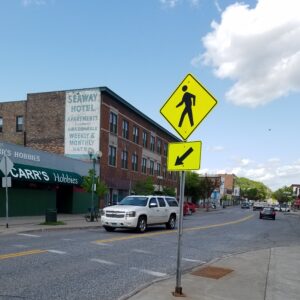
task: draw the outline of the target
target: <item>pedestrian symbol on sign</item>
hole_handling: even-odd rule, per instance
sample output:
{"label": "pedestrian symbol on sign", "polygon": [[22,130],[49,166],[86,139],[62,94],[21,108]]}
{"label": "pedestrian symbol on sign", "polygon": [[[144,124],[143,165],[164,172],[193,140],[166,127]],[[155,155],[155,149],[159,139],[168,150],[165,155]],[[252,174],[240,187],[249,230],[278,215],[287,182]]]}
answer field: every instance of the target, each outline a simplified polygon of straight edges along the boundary
{"label": "pedestrian symbol on sign", "polygon": [[184,104],[185,106],[185,107],[181,115],[178,127],[181,127],[185,117],[187,114],[189,119],[191,127],[194,125],[192,107],[195,106],[196,102],[196,96],[188,92],[187,91],[188,88],[186,84],[182,88],[182,92],[183,90],[184,94],[181,101],[176,107],[177,108]]}

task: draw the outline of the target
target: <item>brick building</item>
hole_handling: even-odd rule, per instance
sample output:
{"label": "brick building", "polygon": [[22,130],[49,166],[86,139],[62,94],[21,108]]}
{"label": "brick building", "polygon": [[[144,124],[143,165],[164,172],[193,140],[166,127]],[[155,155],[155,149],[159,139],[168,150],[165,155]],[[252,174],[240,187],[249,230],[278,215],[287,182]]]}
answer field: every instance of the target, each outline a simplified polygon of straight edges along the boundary
{"label": "brick building", "polygon": [[59,91],[27,94],[27,100],[21,101],[0,103],[0,140],[5,141],[32,148],[83,160],[89,160],[88,151],[90,147],[95,152],[101,151],[102,155],[101,159],[95,164],[98,172],[109,188],[109,194],[106,200],[109,204],[116,202],[121,198],[131,192],[137,181],[152,177],[157,189],[161,189],[164,186],[178,189],[178,177],[176,172],[167,172],[166,166],[167,162],[167,148],[169,142],[178,142],[179,139],[106,87]]}

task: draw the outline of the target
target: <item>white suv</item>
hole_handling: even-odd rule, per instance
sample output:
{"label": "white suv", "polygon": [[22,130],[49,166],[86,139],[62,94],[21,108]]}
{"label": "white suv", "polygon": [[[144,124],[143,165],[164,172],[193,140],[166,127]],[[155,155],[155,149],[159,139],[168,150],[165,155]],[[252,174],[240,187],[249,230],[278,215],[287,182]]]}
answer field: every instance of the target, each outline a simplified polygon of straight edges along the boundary
{"label": "white suv", "polygon": [[140,232],[145,232],[148,225],[166,224],[167,229],[174,229],[179,212],[178,203],[174,197],[155,195],[152,196],[132,195],[126,197],[117,205],[111,206],[104,208],[101,218],[102,226],[108,231],[113,231],[117,228],[133,228]]}

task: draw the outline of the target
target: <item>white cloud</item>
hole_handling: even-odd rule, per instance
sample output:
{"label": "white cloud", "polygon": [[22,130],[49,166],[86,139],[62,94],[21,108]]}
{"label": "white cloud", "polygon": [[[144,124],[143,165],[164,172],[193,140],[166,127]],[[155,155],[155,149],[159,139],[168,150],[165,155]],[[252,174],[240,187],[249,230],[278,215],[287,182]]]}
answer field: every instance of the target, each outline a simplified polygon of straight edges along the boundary
{"label": "white cloud", "polygon": [[256,7],[252,8],[242,3],[236,3],[227,7],[222,13],[220,23],[212,22],[212,31],[205,36],[202,41],[206,51],[203,55],[193,58],[191,63],[195,66],[201,61],[212,66],[217,77],[222,78],[229,78],[235,82],[226,94],[227,99],[237,105],[252,107],[266,104],[280,97],[285,96],[292,92],[300,91],[300,4],[300,0],[258,0]]}
{"label": "white cloud", "polygon": [[210,147],[206,148],[209,150],[207,151],[216,152],[220,152],[224,150],[224,147],[222,146],[212,146],[214,147]]}
{"label": "white cloud", "polygon": [[22,5],[26,7],[32,5],[44,5],[46,4],[46,0],[22,0]]}
{"label": "white cloud", "polygon": [[163,6],[171,8],[173,8],[178,5],[178,4],[182,2],[182,3],[187,2],[192,6],[194,7],[199,5],[200,0],[160,0],[160,1],[163,5]]}
{"label": "white cloud", "polygon": [[292,163],[283,165],[279,159],[272,158],[263,163],[256,163],[252,161],[252,165],[248,164],[242,165],[237,162],[238,165],[230,168],[224,169],[217,169],[213,170],[209,169],[202,169],[198,172],[201,174],[234,174],[239,177],[245,177],[252,180],[261,182],[263,183],[274,191],[284,186],[289,186],[292,184],[300,184],[300,159],[299,159]]}

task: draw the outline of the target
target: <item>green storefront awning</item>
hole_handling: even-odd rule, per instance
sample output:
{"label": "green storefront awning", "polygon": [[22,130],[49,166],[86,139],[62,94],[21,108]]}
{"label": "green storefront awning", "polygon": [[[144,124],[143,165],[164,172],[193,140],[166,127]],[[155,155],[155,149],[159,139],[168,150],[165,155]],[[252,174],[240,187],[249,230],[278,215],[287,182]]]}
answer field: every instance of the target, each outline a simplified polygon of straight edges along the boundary
{"label": "green storefront awning", "polygon": [[[81,185],[83,180],[82,176],[76,173],[65,171],[53,169],[38,167],[29,165],[17,164],[15,162],[14,166],[8,175],[14,180],[46,183],[57,184]],[[5,175],[0,171],[2,177]]]}

